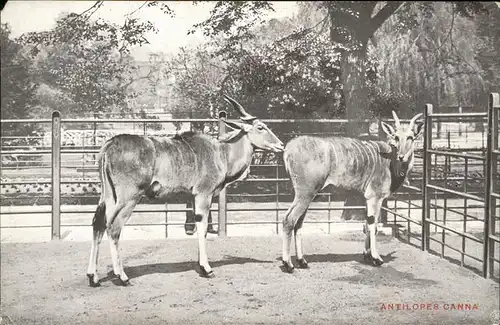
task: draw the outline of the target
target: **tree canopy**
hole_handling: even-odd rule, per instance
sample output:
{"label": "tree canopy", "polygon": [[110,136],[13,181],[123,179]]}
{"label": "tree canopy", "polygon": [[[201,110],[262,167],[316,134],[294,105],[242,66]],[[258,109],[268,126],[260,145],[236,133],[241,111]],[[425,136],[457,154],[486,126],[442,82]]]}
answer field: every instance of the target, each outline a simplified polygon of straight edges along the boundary
{"label": "tree canopy", "polygon": [[[38,86],[33,77],[31,60],[23,55],[22,49],[22,45],[10,39],[10,28],[5,24],[1,24],[0,35],[1,65],[0,64],[1,76],[1,119],[19,119],[32,117],[32,111],[37,105],[36,91]],[[2,124],[2,131],[3,135],[30,135],[37,130],[33,124],[9,124]]]}
{"label": "tree canopy", "polygon": [[20,37],[20,41],[28,48],[36,63],[35,75],[38,81],[49,88],[54,89],[82,113],[101,112],[118,107],[122,109],[127,107],[126,102],[128,98],[138,95],[127,90],[138,78],[137,73],[138,68],[135,61],[130,54],[130,47],[147,43],[144,33],[155,30],[152,22],[140,22],[137,18],[127,17],[123,25],[119,26],[112,24],[101,19],[94,20],[84,14],[69,13],[64,15],[57,20],[56,25],[52,30],[45,32],[34,32],[25,34]]}
{"label": "tree canopy", "polygon": [[[132,14],[125,16],[123,25],[115,25],[92,16],[105,2],[97,1],[83,13],[71,13],[61,16],[52,30],[40,33],[28,33],[16,41],[34,55],[33,77],[45,90],[37,95],[44,104],[59,105],[81,112],[94,112],[114,110],[127,111],[129,99],[141,97],[150,101],[163,96],[162,88],[170,88],[169,110],[178,116],[210,117],[226,106],[221,96],[222,92],[228,93],[264,117],[338,117],[359,118],[384,115],[390,117],[390,110],[414,112],[423,102],[444,103],[476,101],[478,96],[498,84],[498,23],[498,8],[492,3],[464,2],[384,2],[380,1],[298,2],[299,12],[292,18],[268,19],[266,14],[274,10],[271,1],[215,1],[208,19],[194,25],[188,33],[200,31],[209,39],[203,46],[184,49],[161,63],[138,63],[130,54],[130,48],[147,44],[146,33],[155,31],[154,22],[137,20]],[[165,19],[174,14],[167,2],[146,1],[137,8],[155,7],[166,13]],[[176,81],[167,84],[159,81],[172,78]]]}

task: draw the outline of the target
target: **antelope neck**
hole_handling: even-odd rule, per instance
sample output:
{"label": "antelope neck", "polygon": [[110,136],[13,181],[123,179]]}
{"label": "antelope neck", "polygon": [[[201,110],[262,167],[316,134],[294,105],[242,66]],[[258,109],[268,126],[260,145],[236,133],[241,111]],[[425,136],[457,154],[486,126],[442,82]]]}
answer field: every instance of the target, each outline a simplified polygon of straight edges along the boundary
{"label": "antelope neck", "polygon": [[223,148],[224,153],[227,164],[227,173],[230,178],[234,177],[238,178],[248,167],[251,163],[253,152],[253,147],[251,143],[246,134],[244,134],[235,141],[224,143]]}
{"label": "antelope neck", "polygon": [[410,157],[408,161],[404,162],[399,161],[397,155],[397,148],[391,144],[391,148],[390,161],[389,168],[391,176],[391,180],[390,191],[395,192],[403,183],[407,175],[410,161],[410,159],[413,159],[413,153]]}

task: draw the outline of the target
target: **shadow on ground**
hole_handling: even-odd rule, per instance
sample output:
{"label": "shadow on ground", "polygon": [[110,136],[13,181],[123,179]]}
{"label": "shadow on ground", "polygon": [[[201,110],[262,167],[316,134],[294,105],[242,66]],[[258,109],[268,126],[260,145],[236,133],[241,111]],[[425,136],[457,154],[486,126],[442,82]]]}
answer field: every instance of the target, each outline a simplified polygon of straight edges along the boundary
{"label": "shadow on ground", "polygon": [[336,278],[333,280],[347,282],[351,284],[362,284],[376,287],[380,286],[399,287],[404,283],[406,287],[416,287],[434,285],[438,284],[438,282],[433,280],[421,278],[416,278],[413,273],[400,271],[391,266],[388,265],[383,267],[379,267],[365,268],[357,266],[353,267],[358,271],[358,274]]}
{"label": "shadow on ground", "polygon": [[[354,284],[360,284],[376,286],[382,285],[391,286],[400,286],[401,282],[405,282],[407,286],[412,287],[424,285],[433,285],[437,283],[436,281],[427,279],[416,278],[412,273],[400,271],[387,264],[395,260],[394,251],[386,255],[381,255],[381,256],[385,263],[382,267],[376,267],[364,261],[363,254],[314,254],[305,256],[306,260],[311,264],[318,263],[333,263],[358,262],[352,267],[359,272],[355,275],[336,278],[333,280],[346,282]],[[281,258],[277,258],[277,260],[281,260]]]}
{"label": "shadow on ground", "polygon": [[[194,270],[200,275],[200,271],[197,262],[193,261],[185,261],[187,262],[164,263],[145,264],[123,268],[129,279],[132,279],[151,274],[164,274],[188,272]],[[221,266],[230,265],[234,265],[252,263],[273,263],[272,261],[258,260],[258,259],[230,256],[226,256],[225,259],[217,261],[210,262],[210,264],[214,269]],[[113,283],[116,278],[113,271],[109,271],[107,276],[100,280],[100,282],[113,281]]]}
{"label": "shadow on ground", "polygon": [[[318,254],[304,255],[304,257],[308,263],[334,263],[353,262],[357,262],[363,264],[368,264],[364,262],[363,253],[358,253],[356,254]],[[386,255],[381,255],[381,256],[385,263],[394,261],[397,258],[392,255],[396,252],[392,252]],[[279,257],[275,259],[280,262],[283,258]]]}
{"label": "shadow on ground", "polygon": [[[455,265],[463,267],[466,270],[470,271],[479,276],[483,276],[482,269],[482,263],[475,260],[469,258],[468,261],[462,262],[460,258],[460,253],[454,252],[455,257],[447,255],[445,254],[450,254],[449,249],[443,256],[437,249],[430,248],[426,251],[430,254],[442,258],[447,261]],[[408,244],[416,248],[421,249],[421,237],[412,237],[420,241],[416,244],[409,241],[404,237],[397,237],[397,240],[403,243]],[[495,282],[500,283],[500,274],[498,268],[497,268],[494,273],[489,276]],[[475,237],[480,238],[484,237],[482,233],[480,234],[473,234]],[[481,258],[481,256],[476,256],[476,258]],[[450,237],[447,239],[450,240]]]}

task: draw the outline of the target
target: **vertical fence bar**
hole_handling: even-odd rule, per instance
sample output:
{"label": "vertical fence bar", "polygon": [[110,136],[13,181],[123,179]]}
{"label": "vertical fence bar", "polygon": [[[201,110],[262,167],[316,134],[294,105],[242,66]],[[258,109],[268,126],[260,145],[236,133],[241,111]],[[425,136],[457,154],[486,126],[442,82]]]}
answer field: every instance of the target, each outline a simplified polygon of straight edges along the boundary
{"label": "vertical fence bar", "polygon": [[[224,187],[219,194],[218,211],[218,236],[223,237],[227,237],[227,209],[226,190]],[[227,113],[224,111],[219,111],[219,126],[218,135],[219,137],[225,133],[226,133],[226,126],[224,121],[227,117]]]}
{"label": "vertical fence bar", "polygon": [[399,229],[397,221],[397,217],[396,213],[393,213],[393,220],[394,224],[393,231],[393,235],[397,238],[399,238]]}
{"label": "vertical fence bar", "polygon": [[52,234],[51,236],[52,240],[56,239],[60,239],[60,227],[61,223],[60,216],[60,204],[61,190],[60,186],[61,176],[61,115],[59,111],[54,111],[52,114],[52,219],[51,226]]}
{"label": "vertical fence bar", "polygon": [[[387,199],[382,202],[382,208],[380,214],[380,221],[383,225],[385,228],[387,225],[387,211],[383,208],[387,208],[388,207],[387,203]],[[386,136],[382,129],[381,124],[382,120],[380,120],[378,124],[378,139],[379,141],[383,141],[384,140]],[[397,200],[397,198],[394,199]]]}
{"label": "vertical fence bar", "polygon": [[432,116],[433,108],[432,104],[425,104],[424,118],[425,120],[423,158],[423,185],[422,187],[423,191],[422,214],[421,227],[422,225],[422,239],[421,250],[428,250],[429,246],[429,238],[427,218],[429,218],[430,214],[430,198],[429,191],[428,187],[431,174],[431,154],[428,153],[428,150],[432,149]]}
{"label": "vertical fence bar", "polygon": [[328,219],[328,234],[331,234],[331,193],[328,193],[328,213],[327,211]]}
{"label": "vertical fence bar", "polygon": [[[96,140],[97,124],[96,125],[97,114],[95,111],[93,114],[94,118],[93,127],[93,137],[92,143],[95,150],[96,144]],[[97,157],[95,153],[92,156],[92,160],[95,161],[96,161],[96,157]]]}
{"label": "vertical fence bar", "polygon": [[[463,232],[466,233],[467,229],[467,224],[468,210],[467,206],[468,202],[467,203],[467,198],[464,198],[464,213],[463,228]],[[468,189],[467,190],[468,178],[468,159],[466,156],[465,160],[464,175],[464,193],[467,193]],[[465,246],[466,248],[465,241],[465,236],[463,236],[462,239],[462,252],[465,252]],[[465,254],[461,252],[461,266],[464,266],[464,262]]]}
{"label": "vertical fence bar", "polygon": [[[444,176],[443,187],[443,188],[447,189],[448,180],[448,176],[450,165],[449,167],[451,157],[447,156],[445,156]],[[447,219],[447,212],[448,208],[447,206],[448,202],[447,201],[448,199],[446,195],[447,194],[443,194],[443,224],[446,225]],[[444,257],[445,248],[446,232],[446,231],[443,227],[442,231],[441,242],[442,240],[441,249],[441,257]],[[448,143],[449,141],[449,137],[450,133],[448,131]]]}
{"label": "vertical fence bar", "polygon": [[279,232],[279,210],[279,181],[278,183],[279,175],[279,162],[277,158],[276,160],[276,234],[280,233]]}
{"label": "vertical fence bar", "polygon": [[85,158],[86,154],[84,153],[85,147],[85,141],[86,137],[84,136],[83,135],[81,139],[82,143],[81,147],[82,153],[82,178],[85,178]]}
{"label": "vertical fence bar", "polygon": [[[498,193],[499,188],[497,187],[498,183],[493,181],[495,174],[498,174],[498,160],[499,156],[491,151],[490,170],[490,174],[488,178],[491,182],[490,189],[490,220],[489,229],[490,227],[489,235],[496,235],[497,202],[497,198],[493,197],[492,193]],[[491,111],[492,127],[491,150],[499,150],[499,127],[500,97],[498,93],[492,93],[490,96],[492,107]],[[489,255],[490,256],[489,267],[490,276],[494,275],[494,269],[495,263],[493,259],[495,256],[495,241],[490,238]]]}
{"label": "vertical fence bar", "polygon": [[394,212],[397,212],[398,208],[397,205],[398,201],[396,196],[393,202],[394,202],[393,208]]}
{"label": "vertical fence bar", "polygon": [[489,259],[494,256],[490,254],[490,248],[494,248],[494,243],[490,241],[490,234],[494,232],[494,228],[490,228],[490,225],[495,223],[489,219],[495,215],[495,206],[491,204],[492,202],[492,194],[494,190],[494,186],[493,179],[494,175],[493,164],[494,166],[493,160],[497,160],[493,156],[493,148],[495,148],[494,140],[498,140],[498,134],[493,133],[494,125],[498,123],[498,115],[494,113],[497,107],[500,107],[500,99],[498,93],[491,93],[489,97],[488,114],[487,143],[487,154],[485,174],[486,179],[485,190],[486,195],[485,200],[484,231],[483,266],[483,276],[487,278],[488,276],[488,272],[494,268],[490,268],[490,264],[494,264]]}
{"label": "vertical fence bar", "polygon": [[[408,210],[407,215],[409,219],[411,216],[411,194],[409,190],[407,191],[408,205]],[[411,243],[411,223],[408,219],[407,221],[407,229],[408,227],[407,239],[408,243]]]}
{"label": "vertical fence bar", "polygon": [[168,203],[165,203],[165,238],[168,238]]}
{"label": "vertical fence bar", "polygon": [[[463,135],[462,134],[462,118],[459,118],[458,133],[459,136]],[[463,109],[462,106],[459,106],[458,111],[459,114],[462,114],[463,113]]]}

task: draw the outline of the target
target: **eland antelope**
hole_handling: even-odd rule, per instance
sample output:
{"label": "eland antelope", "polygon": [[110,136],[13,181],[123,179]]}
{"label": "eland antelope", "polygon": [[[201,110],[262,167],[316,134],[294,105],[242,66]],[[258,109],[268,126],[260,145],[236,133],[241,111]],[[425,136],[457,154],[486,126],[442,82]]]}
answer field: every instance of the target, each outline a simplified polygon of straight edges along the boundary
{"label": "eland antelope", "polygon": [[223,121],[234,130],[216,139],[202,133],[185,132],[172,137],[153,137],[125,134],[118,135],[108,140],[102,147],[99,154],[99,168],[102,190],[98,206],[93,219],[93,237],[87,273],[90,286],[100,286],[97,274],[97,266],[99,245],[106,230],[108,235],[114,273],[123,285],[129,284],[129,280],[123,269],[118,247],[121,231],[135,207],[143,195],[163,199],[176,192],[186,192],[193,195],[195,216],[198,238],[198,260],[201,276],[208,277],[215,276],[208,262],[206,250],[207,218],[212,200],[226,185],[248,175],[254,148],[279,152],[283,151],[283,143],[264,123],[246,112],[243,107],[232,98],[224,96],[239,113],[241,122]]}
{"label": "eland antelope", "polygon": [[287,143],[284,153],[284,159],[285,167],[291,178],[295,193],[294,199],[283,220],[283,245],[282,260],[285,271],[292,274],[294,267],[291,260],[290,249],[292,230],[294,234],[298,268],[308,268],[307,262],[304,258],[302,248],[302,227],[307,210],[315,195],[322,189],[329,185],[339,188],[358,191],[364,195],[366,202],[367,215],[363,230],[366,235],[365,241],[364,260],[376,266],[382,265],[383,261],[376,249],[376,221],[378,222],[382,202],[400,187],[413,167],[414,157],[414,140],[422,134],[423,124],[415,121],[423,114],[417,114],[408,125],[402,125],[393,110],[395,128],[385,122],[381,123],[383,131],[388,135],[388,142],[380,141],[365,141],[353,138],[343,137],[329,137],[299,136]]}

